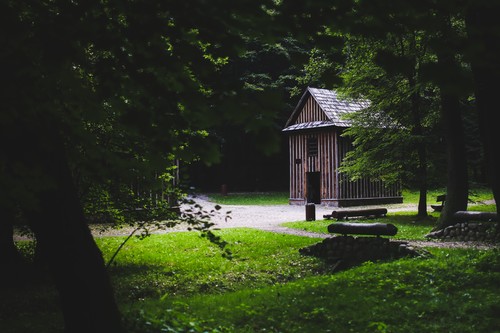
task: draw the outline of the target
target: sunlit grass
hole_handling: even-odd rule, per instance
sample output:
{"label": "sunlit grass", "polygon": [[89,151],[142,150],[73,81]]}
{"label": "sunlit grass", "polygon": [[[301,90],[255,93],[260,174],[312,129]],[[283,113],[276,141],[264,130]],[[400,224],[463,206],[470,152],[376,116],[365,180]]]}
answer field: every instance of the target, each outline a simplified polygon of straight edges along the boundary
{"label": "sunlit grass", "polygon": [[[217,232],[227,243],[234,257],[231,261],[223,257],[219,248],[193,232],[184,232],[161,235],[153,235],[143,240],[135,239],[129,241],[116,258],[115,264],[110,270],[119,298],[132,299],[141,299],[174,295],[185,295],[202,292],[220,292],[260,286],[267,284],[292,280],[319,269],[321,264],[312,258],[304,257],[298,253],[298,248],[310,245],[318,241],[318,239],[290,236],[243,228],[239,229],[225,229]],[[97,239],[106,259],[124,238],[114,237]],[[155,283],[146,283],[149,279]]]}
{"label": "sunlit grass", "polygon": [[[370,263],[344,271],[332,273],[332,267],[317,258],[300,255],[299,249],[317,243],[319,239],[279,234],[242,228],[217,231],[226,240],[234,254],[233,261],[223,258],[219,249],[192,231],[150,236],[144,240],[132,239],[118,255],[110,274],[119,305],[125,316],[129,332],[149,333],[162,331],[181,332],[396,332],[497,332],[500,324],[497,315],[500,302],[500,253],[496,251],[428,249],[435,257],[408,259],[376,264]],[[0,328],[5,332],[53,332],[62,323],[57,308],[57,296],[48,279],[39,278],[28,287],[9,286],[9,292],[3,292]],[[123,238],[111,237],[97,240],[106,260],[110,257]],[[415,228],[409,220],[408,227]]]}
{"label": "sunlit grass", "polygon": [[[289,203],[289,192],[251,192],[231,193],[231,192],[226,195],[222,195],[219,193],[207,193],[209,200],[219,204],[232,205],[281,205]],[[494,198],[490,189],[481,187],[470,188],[469,200],[471,204],[483,203]],[[404,204],[418,204],[419,200],[419,192],[414,189],[404,189],[402,193],[404,202]],[[445,188],[439,189],[430,189],[427,193],[427,204],[438,204],[436,201],[437,196],[447,193]]]}
{"label": "sunlit grass", "polygon": [[217,203],[223,205],[285,205],[289,203],[289,192],[246,192],[244,193],[228,193],[227,195],[223,195],[215,193],[208,193],[209,200]]}
{"label": "sunlit grass", "polygon": [[500,257],[497,252],[486,252],[474,250],[451,250],[431,249],[434,257],[429,259],[406,259],[379,264],[369,263],[343,272],[306,277],[285,283],[273,284],[263,287],[210,295],[202,294],[190,297],[177,297],[158,302],[148,302],[146,306],[150,309],[153,317],[164,323],[172,321],[172,314],[180,314],[186,322],[192,321],[203,322],[205,327],[218,328],[217,332],[413,332],[460,332],[477,333],[498,332],[500,321],[497,315],[500,302],[500,285],[496,282],[499,278]]}
{"label": "sunlit grass", "polygon": [[[417,218],[416,211],[389,212],[387,216],[378,218],[351,218],[346,222],[357,223],[390,223],[395,225],[398,229],[398,233],[391,238],[395,239],[410,240],[425,240],[424,236],[430,232],[436,225],[440,213],[432,211],[428,212],[429,216],[425,219]],[[334,219],[321,219],[323,220],[288,222],[280,224],[285,227],[307,231],[328,234],[327,226],[338,221]],[[475,204],[469,205],[468,210],[492,212],[496,212],[496,205]]]}
{"label": "sunlit grass", "polygon": [[[472,187],[469,191],[469,202],[472,204],[477,203],[481,203],[493,199],[493,195],[491,189],[483,187]],[[402,193],[405,203],[417,204],[419,201],[419,192],[414,189],[403,189]],[[427,204],[441,204],[436,202],[437,195],[438,196],[446,193],[446,188],[439,189],[432,189],[428,190],[427,195]]]}
{"label": "sunlit grass", "polygon": [[468,210],[475,211],[492,212],[496,212],[497,206],[493,204],[486,205],[482,204],[478,204],[480,205],[473,205],[468,207]]}
{"label": "sunlit grass", "polygon": [[[425,219],[417,219],[416,213],[401,212],[389,213],[386,217],[375,218],[349,219],[348,222],[355,223],[374,223],[378,222],[383,223],[390,223],[395,225],[398,229],[398,233],[391,238],[395,239],[416,240],[425,240],[424,236],[429,233],[436,224],[437,217],[437,213],[431,213],[429,217]],[[327,228],[329,224],[336,223],[336,219],[332,220],[301,221],[297,222],[287,222],[280,225],[290,228],[298,229],[311,232],[328,233]]]}
{"label": "sunlit grass", "polygon": [[[154,235],[143,240],[132,238],[118,255],[109,271],[119,305],[125,315],[127,326],[131,333],[174,332],[441,332],[499,332],[500,292],[498,282],[500,278],[500,255],[498,251],[428,249],[436,256],[429,259],[407,259],[377,264],[369,263],[346,271],[331,273],[332,267],[318,258],[301,256],[298,249],[317,243],[320,239],[287,235],[241,228],[216,231],[227,243],[234,256],[233,260],[223,259],[220,249],[193,232],[182,232]],[[0,313],[0,332],[30,332],[45,333],[57,331],[62,325],[57,294],[45,272],[26,276],[27,284],[3,286]],[[421,240],[434,226],[439,213],[432,213],[428,219],[418,220],[415,212],[392,212],[386,217],[368,221],[392,223],[399,227],[395,239]],[[279,204],[288,203],[288,193],[244,195],[230,204]],[[327,234],[327,226],[335,220],[320,220],[288,223],[284,226]],[[104,237],[96,240],[103,253],[105,260],[109,259],[124,238],[120,237]],[[469,210],[496,211],[496,205],[470,205]],[[27,256],[33,256],[33,243],[21,242],[20,247]],[[478,192],[475,203],[492,199],[490,191]],[[367,222],[367,218],[349,221]]]}

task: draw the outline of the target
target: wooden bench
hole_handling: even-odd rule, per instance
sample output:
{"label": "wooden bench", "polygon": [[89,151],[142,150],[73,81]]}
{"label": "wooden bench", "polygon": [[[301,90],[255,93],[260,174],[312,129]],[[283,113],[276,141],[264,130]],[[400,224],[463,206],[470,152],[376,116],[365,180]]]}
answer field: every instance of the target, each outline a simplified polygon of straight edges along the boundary
{"label": "wooden bench", "polygon": [[367,209],[345,210],[340,210],[334,211],[330,214],[322,215],[326,219],[336,218],[338,220],[346,220],[350,217],[381,217],[386,216],[387,212],[387,208],[372,208],[371,209]]}
{"label": "wooden bench", "polygon": [[397,234],[397,227],[392,224],[382,223],[353,223],[342,222],[330,224],[327,228],[328,232],[332,233],[341,234],[345,236],[349,234],[364,235],[372,235],[379,236],[384,235],[389,236],[393,236]]}
{"label": "wooden bench", "polygon": [[438,205],[431,205],[431,207],[434,211],[441,212],[446,200],[446,195],[444,194],[442,195],[437,196],[436,201],[442,203]]}

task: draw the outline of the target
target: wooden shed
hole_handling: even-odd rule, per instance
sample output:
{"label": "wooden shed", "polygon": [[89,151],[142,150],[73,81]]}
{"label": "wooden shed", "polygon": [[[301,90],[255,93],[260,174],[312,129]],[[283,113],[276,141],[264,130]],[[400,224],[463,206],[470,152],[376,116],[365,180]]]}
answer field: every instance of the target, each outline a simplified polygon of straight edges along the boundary
{"label": "wooden shed", "polygon": [[338,171],[341,162],[347,153],[352,147],[351,140],[340,135],[350,124],[348,120],[342,119],[344,114],[357,111],[368,106],[370,102],[364,101],[349,101],[340,99],[335,91],[308,87],[287,122],[283,131],[289,137],[290,179],[290,204],[301,204],[312,203],[336,207],[376,204],[402,203],[401,188],[400,183],[387,186],[382,181],[366,179],[351,181],[343,174]]}

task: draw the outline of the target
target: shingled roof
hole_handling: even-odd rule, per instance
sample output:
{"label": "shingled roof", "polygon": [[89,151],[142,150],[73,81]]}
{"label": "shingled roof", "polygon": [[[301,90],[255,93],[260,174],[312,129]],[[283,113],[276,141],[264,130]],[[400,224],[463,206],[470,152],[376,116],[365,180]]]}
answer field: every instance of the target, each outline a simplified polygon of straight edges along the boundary
{"label": "shingled roof", "polygon": [[[344,115],[350,113],[360,110],[369,106],[369,101],[363,100],[350,100],[340,99],[336,91],[332,90],[308,87],[304,93],[295,109],[287,122],[283,131],[287,131],[335,126],[340,127],[350,127],[350,121],[342,118]],[[295,123],[304,105],[310,96],[312,96],[326,116],[328,120],[321,120],[304,123]]]}

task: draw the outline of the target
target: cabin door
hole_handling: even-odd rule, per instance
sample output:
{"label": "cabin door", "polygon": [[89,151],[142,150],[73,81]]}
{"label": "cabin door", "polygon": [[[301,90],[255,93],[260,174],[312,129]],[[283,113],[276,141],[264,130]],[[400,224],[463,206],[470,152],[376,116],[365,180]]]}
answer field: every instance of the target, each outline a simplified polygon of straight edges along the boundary
{"label": "cabin door", "polygon": [[320,204],[321,202],[320,191],[320,172],[306,172],[306,202],[309,203]]}

